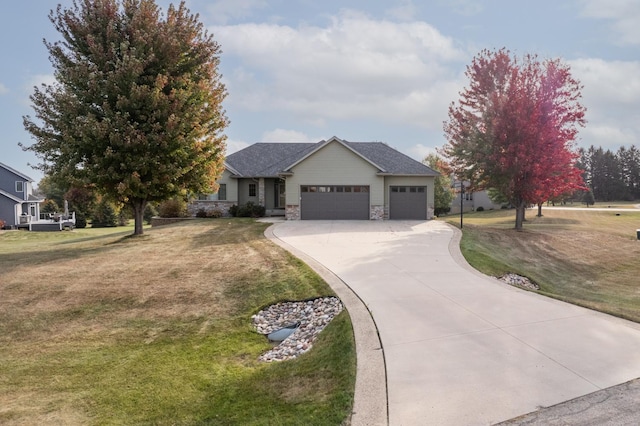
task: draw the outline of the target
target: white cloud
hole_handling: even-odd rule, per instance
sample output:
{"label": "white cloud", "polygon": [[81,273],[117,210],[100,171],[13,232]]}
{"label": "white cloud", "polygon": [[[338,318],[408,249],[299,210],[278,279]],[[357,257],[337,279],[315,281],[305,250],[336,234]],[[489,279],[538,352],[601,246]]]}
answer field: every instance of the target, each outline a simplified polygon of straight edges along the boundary
{"label": "white cloud", "polygon": [[638,142],[640,135],[639,129],[627,127],[619,127],[621,123],[608,123],[605,121],[601,121],[597,124],[589,125],[581,131],[579,136],[584,147],[593,145],[614,150],[621,146],[627,146],[634,145],[638,146]]}
{"label": "white cloud", "polygon": [[426,146],[422,144],[417,144],[411,147],[404,153],[407,155],[417,160],[417,161],[421,161],[430,154],[437,154],[436,148]]}
{"label": "white cloud", "polygon": [[246,142],[229,139],[227,139],[226,144],[226,155],[228,155],[241,150],[249,146],[250,144]]}
{"label": "white cloud", "polygon": [[609,0],[605,1],[599,0],[582,0],[583,6],[582,14],[588,17],[611,20],[613,28],[618,34],[620,43],[635,45],[640,44],[640,32],[639,28],[640,16],[640,3],[636,0]]}
{"label": "white cloud", "polygon": [[605,145],[618,146],[627,144],[638,144],[640,135],[640,61],[607,61],[595,58],[589,58],[570,61],[572,73],[584,85],[582,102],[587,108],[586,117],[588,121],[586,128],[582,130],[580,135],[584,145]]}
{"label": "white cloud", "polygon": [[261,139],[261,142],[316,142],[322,139],[321,138],[313,139],[306,135],[305,133],[293,130],[277,129],[272,130],[264,132]]}
{"label": "white cloud", "polygon": [[247,109],[268,111],[277,110],[288,112],[305,122],[321,123],[327,119],[352,119],[367,118],[388,122],[440,128],[448,103],[458,97],[460,64],[467,61],[468,55],[457,47],[452,39],[444,36],[433,27],[423,22],[398,23],[376,20],[352,11],[344,11],[338,16],[332,18],[326,27],[310,26],[294,27],[270,24],[246,24],[211,28],[227,54],[237,58],[240,64],[230,73],[226,72],[231,103]]}
{"label": "white cloud", "polygon": [[640,110],[640,61],[607,61],[600,59],[589,58],[570,61],[572,72],[584,86],[583,93],[586,106],[594,109],[599,115],[622,114]]}
{"label": "white cloud", "polygon": [[9,90],[4,84],[0,83],[0,95],[3,95],[9,93]]}
{"label": "white cloud", "polygon": [[56,81],[54,74],[37,74],[30,77],[26,86],[26,90],[30,93],[33,92],[34,86],[40,88],[42,84],[53,85]]}

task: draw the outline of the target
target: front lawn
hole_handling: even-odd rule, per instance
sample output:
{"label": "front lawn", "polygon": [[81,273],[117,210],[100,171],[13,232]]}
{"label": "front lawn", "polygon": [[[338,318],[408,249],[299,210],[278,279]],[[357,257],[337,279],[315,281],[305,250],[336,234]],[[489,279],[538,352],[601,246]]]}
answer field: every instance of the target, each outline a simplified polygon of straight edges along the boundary
{"label": "front lawn", "polygon": [[0,424],[223,424],[227,425],[268,424],[341,424],[351,412],[355,379],[355,350],[349,314],[344,310],[321,334],[313,349],[296,360],[267,364],[256,360],[271,345],[251,327],[251,315],[277,301],[305,299],[334,294],[311,269],[262,237],[266,225],[246,219],[205,219],[147,230],[144,236],[132,238],[130,228],[87,229],[55,233],[6,231],[0,237]]}
{"label": "front lawn", "polygon": [[[463,254],[472,266],[487,274],[497,276],[510,272],[526,276],[540,285],[540,293],[556,298],[635,321],[640,323],[640,242],[636,237],[636,229],[640,228],[640,211],[631,210],[627,212],[543,209],[543,217],[536,217],[537,209],[528,210],[523,233],[513,230],[515,214],[513,210],[488,211],[465,214],[461,247]],[[445,220],[459,227],[459,217],[451,216]]]}

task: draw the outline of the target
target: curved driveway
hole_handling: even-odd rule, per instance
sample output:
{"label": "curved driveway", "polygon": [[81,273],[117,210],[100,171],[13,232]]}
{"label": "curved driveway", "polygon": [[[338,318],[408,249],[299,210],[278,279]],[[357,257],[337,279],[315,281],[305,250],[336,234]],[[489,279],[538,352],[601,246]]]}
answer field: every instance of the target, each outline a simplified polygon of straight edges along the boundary
{"label": "curved driveway", "polygon": [[[388,420],[391,425],[457,425],[490,424],[505,420],[640,377],[640,327],[636,324],[514,288],[472,270],[461,257],[457,245],[458,231],[442,222],[380,221],[293,221],[280,223],[271,228],[274,236],[325,266],[351,288],[368,307],[378,329],[385,357],[388,397]],[[362,413],[355,413],[355,423],[370,424],[372,419],[363,421]],[[387,419],[376,419],[376,423],[385,423]],[[356,399],[363,397],[356,388]]]}

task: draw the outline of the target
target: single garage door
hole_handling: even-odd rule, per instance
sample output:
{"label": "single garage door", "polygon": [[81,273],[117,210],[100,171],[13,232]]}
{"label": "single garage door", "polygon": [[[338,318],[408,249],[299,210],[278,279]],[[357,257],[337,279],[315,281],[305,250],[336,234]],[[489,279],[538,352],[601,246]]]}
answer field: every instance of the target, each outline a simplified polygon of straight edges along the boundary
{"label": "single garage door", "polygon": [[303,185],[301,188],[301,220],[369,220],[369,186],[361,186],[339,185],[328,186],[324,185]]}
{"label": "single garage door", "polygon": [[427,187],[423,186],[390,186],[389,215],[390,219],[399,220],[427,220]]}

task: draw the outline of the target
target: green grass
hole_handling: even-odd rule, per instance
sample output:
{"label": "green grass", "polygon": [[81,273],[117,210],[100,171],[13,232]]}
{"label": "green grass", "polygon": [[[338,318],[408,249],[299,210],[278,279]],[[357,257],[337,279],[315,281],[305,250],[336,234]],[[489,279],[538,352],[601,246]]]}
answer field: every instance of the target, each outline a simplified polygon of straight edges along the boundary
{"label": "green grass", "polygon": [[295,360],[278,363],[261,363],[256,358],[272,346],[252,329],[250,316],[265,306],[284,300],[299,300],[334,294],[311,269],[262,237],[266,225],[243,219],[198,220],[147,230],[145,236],[130,238],[131,229],[116,228],[54,233],[5,232],[0,234],[0,263],[11,266],[0,271],[0,393],[0,424],[140,424],[309,425],[342,424],[351,412],[355,379],[355,347],[348,312],[340,313],[320,335],[312,350]]}
{"label": "green grass", "polygon": [[[489,275],[498,276],[508,272],[516,273],[530,278],[540,286],[540,293],[556,298],[635,321],[640,323],[640,242],[636,238],[636,229],[640,228],[640,211],[619,212],[543,209],[543,217],[536,217],[536,209],[527,211],[527,220],[521,233],[514,230],[514,210],[489,211],[465,214],[461,249],[468,262],[477,269]],[[459,225],[459,219],[452,217],[445,219],[455,225]]]}

